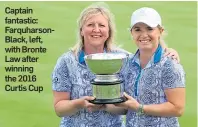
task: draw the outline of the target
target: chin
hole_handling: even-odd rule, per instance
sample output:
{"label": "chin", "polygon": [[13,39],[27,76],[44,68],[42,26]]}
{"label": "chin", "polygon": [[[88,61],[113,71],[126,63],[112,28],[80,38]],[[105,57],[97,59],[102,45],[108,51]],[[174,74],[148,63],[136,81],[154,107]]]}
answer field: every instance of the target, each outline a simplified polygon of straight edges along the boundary
{"label": "chin", "polygon": [[92,44],[96,46],[99,46],[104,45],[104,42],[98,41],[92,41]]}
{"label": "chin", "polygon": [[142,50],[149,51],[147,50],[151,50],[154,49],[150,46],[140,46],[139,49]]}

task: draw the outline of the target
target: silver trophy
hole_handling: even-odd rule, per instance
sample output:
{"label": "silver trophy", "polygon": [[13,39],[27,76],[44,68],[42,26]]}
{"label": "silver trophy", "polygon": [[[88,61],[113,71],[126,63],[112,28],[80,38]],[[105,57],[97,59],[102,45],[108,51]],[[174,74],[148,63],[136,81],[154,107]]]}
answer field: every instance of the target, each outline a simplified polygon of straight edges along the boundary
{"label": "silver trophy", "polygon": [[120,103],[125,101],[125,99],[126,98],[122,97],[121,88],[121,84],[124,82],[118,78],[117,75],[122,67],[125,62],[126,64],[127,56],[127,55],[123,53],[99,53],[95,54],[87,55],[84,57],[86,62],[91,72],[95,74],[96,78],[91,81],[93,93],[93,95],[96,99],[89,102],[96,104],[107,104]]}

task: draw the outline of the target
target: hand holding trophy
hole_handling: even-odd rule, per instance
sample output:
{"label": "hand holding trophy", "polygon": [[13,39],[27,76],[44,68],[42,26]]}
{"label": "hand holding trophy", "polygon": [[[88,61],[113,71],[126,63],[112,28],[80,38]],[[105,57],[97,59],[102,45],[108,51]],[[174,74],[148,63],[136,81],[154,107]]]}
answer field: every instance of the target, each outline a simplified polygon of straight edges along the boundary
{"label": "hand holding trophy", "polygon": [[91,81],[93,93],[93,95],[95,98],[94,100],[90,101],[91,103],[98,104],[109,104],[120,103],[125,101],[125,98],[121,96],[121,84],[124,82],[118,78],[116,74],[119,73],[120,70],[127,59],[127,55],[123,53],[98,53],[96,54],[86,55],[85,58],[86,63],[88,66],[91,72],[95,74],[96,78]]}

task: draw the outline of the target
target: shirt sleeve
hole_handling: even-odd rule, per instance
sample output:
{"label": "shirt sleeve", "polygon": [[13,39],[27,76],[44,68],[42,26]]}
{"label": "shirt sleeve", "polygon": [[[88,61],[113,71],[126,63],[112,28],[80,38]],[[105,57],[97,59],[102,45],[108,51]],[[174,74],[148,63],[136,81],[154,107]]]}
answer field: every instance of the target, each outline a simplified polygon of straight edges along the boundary
{"label": "shirt sleeve", "polygon": [[71,92],[71,83],[70,81],[68,68],[65,60],[63,56],[61,56],[57,61],[57,62],[52,73],[52,88],[54,91],[63,92]]}
{"label": "shirt sleeve", "polygon": [[164,89],[173,88],[181,87],[185,87],[185,73],[182,66],[174,61],[172,60],[167,60],[164,64],[162,72],[162,85]]}

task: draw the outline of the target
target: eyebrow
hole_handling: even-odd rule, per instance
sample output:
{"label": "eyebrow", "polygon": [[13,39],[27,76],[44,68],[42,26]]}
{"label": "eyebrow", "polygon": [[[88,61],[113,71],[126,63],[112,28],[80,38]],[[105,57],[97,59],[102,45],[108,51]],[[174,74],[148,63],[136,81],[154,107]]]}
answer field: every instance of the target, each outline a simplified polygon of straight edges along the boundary
{"label": "eyebrow", "polygon": [[[136,29],[141,28],[137,26],[132,29]],[[152,27],[148,26],[145,28],[154,28]]]}
{"label": "eyebrow", "polygon": [[139,27],[135,27],[132,29],[141,28]]}

